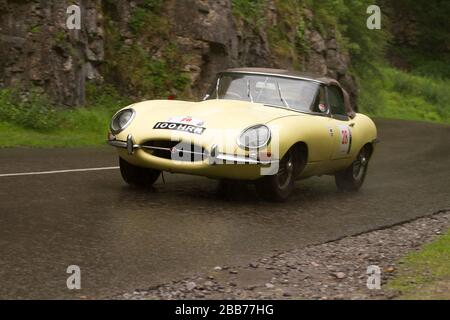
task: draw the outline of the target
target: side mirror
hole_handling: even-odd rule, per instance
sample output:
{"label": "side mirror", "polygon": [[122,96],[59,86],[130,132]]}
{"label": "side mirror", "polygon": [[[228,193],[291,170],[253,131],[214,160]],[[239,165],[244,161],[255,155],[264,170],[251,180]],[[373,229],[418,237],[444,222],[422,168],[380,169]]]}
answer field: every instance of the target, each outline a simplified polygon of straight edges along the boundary
{"label": "side mirror", "polygon": [[328,113],[329,109],[327,105],[326,104],[322,104],[322,103],[318,105],[318,107],[321,113]]}

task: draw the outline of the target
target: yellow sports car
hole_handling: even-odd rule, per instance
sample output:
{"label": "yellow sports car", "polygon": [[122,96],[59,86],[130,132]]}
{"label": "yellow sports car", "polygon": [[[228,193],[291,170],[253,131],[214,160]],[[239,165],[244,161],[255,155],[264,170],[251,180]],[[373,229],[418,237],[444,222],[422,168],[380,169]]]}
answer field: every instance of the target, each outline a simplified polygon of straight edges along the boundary
{"label": "yellow sports car", "polygon": [[335,79],[282,70],[251,68],[227,70],[218,74],[209,91],[201,102],[193,102],[169,100],[156,100],[140,102],[124,108],[115,114],[111,122],[108,143],[118,149],[122,177],[128,183],[135,186],[146,187],[153,185],[163,171],[197,175],[220,179],[235,179],[255,182],[258,193],[268,200],[282,201],[287,199],[293,189],[295,180],[320,175],[334,175],[338,188],[347,191],[356,191],[362,186],[377,139],[377,130],[372,120],[365,115],[353,112],[347,94]]}

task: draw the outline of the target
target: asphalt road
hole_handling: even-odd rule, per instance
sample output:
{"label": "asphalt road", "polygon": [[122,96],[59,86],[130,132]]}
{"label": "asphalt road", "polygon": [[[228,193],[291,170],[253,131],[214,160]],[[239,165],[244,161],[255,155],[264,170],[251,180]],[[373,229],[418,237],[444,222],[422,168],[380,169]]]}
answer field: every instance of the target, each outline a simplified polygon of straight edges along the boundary
{"label": "asphalt road", "polygon": [[[230,265],[246,263],[275,249],[283,250],[331,240],[387,226],[418,217],[450,206],[450,127],[423,123],[385,120],[377,122],[381,142],[372,161],[364,188],[358,194],[345,194],[337,192],[332,177],[314,178],[297,183],[295,194],[286,204],[275,204],[259,201],[252,189],[238,185],[226,198],[218,191],[217,182],[210,179],[166,174],[166,183],[158,182],[154,191],[143,192],[130,189],[122,182],[118,169],[97,171],[65,172],[41,175],[5,176],[5,174],[117,166],[117,157],[112,149],[0,149],[0,298],[100,298],[173,280],[220,265]],[[66,286],[66,270],[69,265],[78,265],[81,269],[81,290],[69,291]]]}

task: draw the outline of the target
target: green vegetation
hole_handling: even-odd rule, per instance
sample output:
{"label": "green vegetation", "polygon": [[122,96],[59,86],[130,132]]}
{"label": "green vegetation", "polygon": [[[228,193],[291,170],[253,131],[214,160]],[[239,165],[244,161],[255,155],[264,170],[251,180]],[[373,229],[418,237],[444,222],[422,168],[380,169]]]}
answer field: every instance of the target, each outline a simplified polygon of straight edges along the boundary
{"label": "green vegetation", "polygon": [[161,11],[163,7],[163,0],[146,0],[137,7],[132,14],[131,18],[128,24],[132,32],[136,35],[138,35],[142,32],[151,32],[155,34],[162,32],[166,33],[168,28],[167,20],[161,15]]}
{"label": "green vegetation", "polygon": [[50,106],[50,103],[46,96],[40,93],[35,90],[31,90],[29,94],[25,97],[21,96],[18,90],[4,89],[0,91],[0,119],[5,122],[9,122],[26,128],[38,130],[49,130],[54,129],[59,121],[59,113],[57,113],[55,109]]}
{"label": "green vegetation", "polygon": [[420,251],[412,253],[402,259],[401,264],[396,277],[388,283],[387,289],[395,290],[401,292],[400,299],[450,299],[450,231],[437,240],[423,247]]}
{"label": "green vegetation", "polygon": [[325,38],[328,36],[335,36],[343,49],[348,50],[351,56],[353,66],[356,72],[360,73],[364,73],[364,69],[373,67],[375,63],[383,60],[383,55],[388,35],[385,29],[379,30],[369,30],[366,25],[366,20],[368,16],[366,13],[367,7],[375,2],[371,0],[325,0],[321,1],[307,0],[303,0],[306,6],[314,15],[312,26],[320,32]]}
{"label": "green vegetation", "polygon": [[41,26],[37,25],[33,26],[32,26],[29,31],[30,32],[34,34],[40,33],[41,31]]}
{"label": "green vegetation", "polygon": [[110,119],[118,109],[131,103],[128,99],[124,99],[111,87],[102,87],[88,86],[87,91],[89,107],[73,109],[66,109],[56,112],[54,107],[49,104],[44,95],[32,90],[28,97],[21,97],[17,92],[5,89],[0,91],[0,141],[0,147],[26,146],[39,147],[64,147],[104,145]]}
{"label": "green vegetation", "polygon": [[450,80],[444,80],[414,75],[389,67],[380,67],[377,71],[372,73],[366,78],[362,78],[361,83],[361,92],[359,100],[360,108],[369,114],[380,117],[413,120],[423,120],[450,124]]}
{"label": "green vegetation", "polygon": [[[407,42],[397,39],[398,35],[389,34],[390,21],[383,15],[382,30],[370,30],[366,27],[367,7],[374,4],[374,0],[274,0],[274,7],[268,7],[268,2],[261,0],[232,0],[232,9],[238,28],[267,34],[269,47],[277,64],[291,66],[295,69],[304,69],[305,60],[312,51],[306,32],[318,31],[324,39],[336,39],[340,50],[348,52],[353,63],[349,73],[356,78],[360,88],[358,105],[360,111],[373,116],[450,123],[450,53],[448,45],[450,41],[450,20],[446,18],[450,10],[450,1],[436,0],[436,4],[430,7],[428,0],[400,0],[389,3],[393,11],[414,17],[419,27],[407,36],[415,36],[415,41]],[[35,89],[26,94],[12,89],[0,89],[0,147],[17,145],[38,146],[95,145],[103,143],[106,127],[113,112],[131,101],[160,98],[176,95],[180,99],[190,98],[190,77],[183,69],[189,60],[189,53],[181,52],[174,40],[174,36],[162,0],[142,0],[137,2],[128,21],[129,34],[125,35],[118,30],[124,27],[118,25],[120,10],[116,1],[106,0],[101,4],[105,14],[105,62],[100,68],[106,84],[100,88],[90,85],[87,89],[88,102],[86,107],[72,110],[58,106],[53,106],[45,95]],[[53,35],[55,46],[67,46],[66,32],[58,31]],[[407,66],[401,70],[393,68],[389,63],[393,57]],[[36,34],[42,31],[40,26],[33,26],[29,31]],[[386,7],[383,0],[379,1],[381,8]]]}
{"label": "green vegetation", "polygon": [[446,0],[435,0],[431,2],[427,0],[397,0],[392,2],[391,6],[397,12],[401,12],[403,16],[409,16],[414,17],[416,27],[408,28],[409,34],[414,40],[409,42],[399,41],[393,44],[389,49],[389,54],[394,55],[402,59],[410,72],[425,76],[430,76],[436,78],[450,78],[450,49],[449,45],[450,41],[450,20],[448,16],[450,12],[450,2]]}
{"label": "green vegetation", "polygon": [[178,49],[177,45],[171,40],[170,31],[171,27],[166,17],[160,13],[163,6],[163,0],[147,0],[140,3],[132,13],[129,26],[134,35],[132,43],[125,44],[125,40],[119,32],[114,20],[107,16],[107,42],[106,59],[107,63],[103,70],[109,83],[114,83],[124,94],[142,99],[165,98],[174,94],[180,97],[188,96],[187,91],[190,84],[190,79],[183,69],[184,65],[184,56]]}
{"label": "green vegetation", "polygon": [[[141,0],[133,11],[128,25],[134,36],[131,42],[122,36],[113,16],[118,13],[117,2],[110,0],[104,2],[106,25],[106,38],[105,63],[102,67],[102,72],[108,85],[98,86],[88,84],[86,107],[73,109],[59,106],[53,106],[44,93],[32,90],[25,96],[18,90],[4,89],[0,90],[0,147],[23,146],[33,146],[40,147],[53,146],[57,147],[99,145],[104,144],[109,122],[114,112],[134,101],[159,98],[166,98],[171,95],[175,95],[179,98],[189,98],[190,79],[184,71],[184,56],[171,39],[171,27],[167,19],[161,12],[164,4],[164,0]],[[58,31],[54,37],[55,45],[66,46],[66,32]]]}
{"label": "green vegetation", "polygon": [[174,44],[169,44],[162,50],[163,58],[150,58],[148,54],[141,46],[135,44],[128,47],[124,47],[116,52],[115,59],[110,62],[110,70],[115,76],[120,78],[119,82],[127,84],[127,91],[141,98],[166,98],[170,95],[175,94],[182,96],[190,83],[188,76],[182,69],[182,58]]}
{"label": "green vegetation", "polygon": [[[274,26],[264,22],[267,16],[266,8],[261,1],[233,0],[233,13],[238,20],[243,20],[257,28],[265,28],[269,38],[269,44],[278,62],[286,62],[295,68],[302,69],[303,58],[310,52],[309,42],[305,39],[305,30],[318,30],[325,39],[332,37],[336,38],[341,49],[348,51],[352,60],[352,68],[349,72],[357,78],[360,87],[359,110],[373,116],[450,123],[449,81],[439,78],[450,79],[450,64],[440,55],[436,56],[416,47],[412,48],[398,46],[389,50],[405,58],[412,67],[410,73],[389,67],[386,58],[388,42],[393,37],[388,33],[389,21],[383,16],[383,30],[370,30],[366,27],[367,7],[373,4],[373,0],[324,0],[320,1],[308,0],[275,0],[275,9],[278,17],[283,17]],[[419,34],[419,42],[426,47],[439,46],[443,51],[442,43],[448,36],[447,30],[432,23],[437,16],[444,19],[442,11],[434,8],[431,16],[423,13],[425,1],[420,1],[416,7],[411,0],[401,0],[402,4],[397,6],[400,11],[403,7],[412,9],[422,22],[433,25],[431,38]],[[306,16],[307,11],[311,12],[312,20]]]}
{"label": "green vegetation", "polygon": [[251,1],[247,0],[232,0],[232,9],[233,15],[242,19],[251,24],[256,24],[263,19],[263,15],[265,6],[265,0],[255,0]]}

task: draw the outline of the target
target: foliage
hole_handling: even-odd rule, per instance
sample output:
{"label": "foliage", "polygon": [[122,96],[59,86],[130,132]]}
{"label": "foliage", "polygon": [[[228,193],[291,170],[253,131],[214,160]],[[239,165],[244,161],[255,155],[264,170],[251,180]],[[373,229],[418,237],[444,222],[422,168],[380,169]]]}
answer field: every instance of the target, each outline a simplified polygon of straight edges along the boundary
{"label": "foliage", "polygon": [[[389,37],[385,27],[381,30],[369,30],[366,26],[367,15],[366,11],[368,6],[374,4],[374,0],[323,0],[319,1],[309,0],[275,0],[274,4],[278,19],[276,25],[269,25],[265,20],[267,16],[267,9],[263,1],[239,0],[232,0],[233,14],[238,18],[243,19],[255,28],[264,28],[267,32],[269,39],[269,44],[278,59],[288,60],[297,68],[301,68],[301,60],[309,52],[309,44],[305,36],[307,30],[318,30],[326,40],[332,37],[337,39],[342,51],[348,51],[351,57],[355,73],[362,74],[368,69],[373,69],[375,64],[382,61],[387,41]],[[312,21],[307,21],[305,9],[312,13]],[[383,17],[383,22],[385,26],[389,23]]]}
{"label": "foliage", "polygon": [[253,1],[245,0],[232,0],[232,9],[234,16],[239,17],[243,19],[247,22],[251,24],[256,24],[262,20],[263,16],[263,12],[265,5],[265,0],[251,0]]}
{"label": "foliage", "polygon": [[89,109],[99,108],[107,110],[114,112],[123,107],[132,103],[132,101],[129,97],[121,95],[112,85],[103,85],[99,86],[92,83],[88,83],[86,87],[86,104]]}
{"label": "foliage", "polygon": [[389,24],[386,17],[382,17],[383,26],[381,30],[369,30],[366,25],[368,16],[366,11],[369,6],[374,4],[374,0],[323,0],[319,1],[309,0],[304,0],[307,7],[311,9],[315,16],[314,21],[314,27],[321,32],[323,36],[335,36],[340,43],[341,47],[349,52],[352,60],[352,64],[357,74],[363,74],[368,68],[373,69],[375,64],[382,61],[389,35],[386,30]]}
{"label": "foliage", "polygon": [[182,57],[177,51],[176,46],[172,44],[167,46],[163,51],[162,57],[156,58],[149,57],[148,53],[144,49],[138,45],[133,45],[129,47],[122,47],[116,54],[116,59],[111,64],[113,72],[119,80],[120,83],[124,83],[128,92],[132,92],[139,97],[151,99],[158,98],[165,98],[173,93],[174,90],[179,93],[183,93],[191,81],[183,70],[181,65]]}
{"label": "foliage", "polygon": [[56,108],[50,104],[44,95],[34,90],[32,95],[24,100],[17,91],[6,89],[0,89],[0,132],[0,147],[25,146],[41,147],[58,146],[81,146],[100,145],[104,143],[105,137],[111,117],[117,110],[131,103],[129,99],[122,97],[112,86],[99,86],[88,85],[87,92],[88,107],[73,109],[65,109],[56,112]]}
{"label": "foliage", "polygon": [[269,41],[269,45],[277,60],[282,62],[285,61],[290,64],[291,64],[294,69],[302,69],[302,63],[309,50],[309,44],[306,38],[306,31],[308,28],[307,22],[302,13],[303,6],[302,1],[296,0],[276,0],[274,3],[277,16],[277,23],[271,25],[266,22],[265,27]]}
{"label": "foliage", "polygon": [[107,43],[106,58],[107,64],[103,67],[106,78],[124,93],[137,99],[146,99],[163,98],[175,94],[181,97],[185,94],[190,83],[190,79],[184,71],[184,58],[177,46],[171,39],[169,22],[161,13],[163,6],[163,0],[147,0],[140,3],[133,11],[129,26],[134,34],[134,38],[131,43],[126,43],[119,31],[112,18],[107,17]]}
{"label": "foliage", "polygon": [[450,123],[450,88],[450,80],[441,80],[409,74],[405,72],[389,67],[379,67],[379,72],[370,74],[372,75],[361,79],[361,93],[359,101],[359,106],[362,111],[376,116],[416,120],[424,120],[447,123]]}
{"label": "foliage", "polygon": [[14,123],[23,127],[43,131],[49,131],[57,127],[60,117],[58,112],[50,105],[49,100],[46,95],[38,92],[37,90],[33,89],[25,96],[20,94],[18,90],[4,89],[0,91],[0,119],[9,122]]}
{"label": "foliage", "polygon": [[[437,0],[432,7],[427,0],[408,0],[388,1],[394,11],[414,17],[418,26],[416,44],[396,44],[388,32],[391,22],[383,15],[382,30],[369,30],[366,26],[367,6],[378,3],[384,9],[386,0],[274,0],[272,9],[265,0],[232,0],[232,11],[239,27],[250,28],[268,36],[268,43],[276,61],[290,65],[295,69],[303,69],[302,63],[311,50],[307,37],[308,31],[317,30],[324,39],[336,39],[341,50],[349,52],[353,68],[349,72],[357,78],[360,87],[359,106],[361,111],[375,116],[422,120],[450,123],[450,79],[450,60],[450,21],[447,17],[450,10],[450,1]],[[127,23],[133,37],[119,32],[120,9],[116,1],[106,0],[101,3],[105,13],[106,38],[105,61],[100,68],[106,84],[99,87],[91,84],[87,86],[87,107],[73,110],[52,106],[45,94],[33,89],[27,96],[17,90],[0,89],[0,129],[7,134],[1,134],[0,146],[10,146],[15,141],[21,145],[94,145],[102,143],[111,115],[118,109],[136,100],[162,98],[175,94],[180,98],[189,98],[190,77],[184,70],[187,55],[180,50],[174,41],[170,23],[164,11],[165,0],[138,0]],[[404,59],[410,67],[409,73],[387,66],[385,54],[394,54]],[[67,46],[66,33],[57,31],[54,36],[54,43],[59,46]],[[268,18],[275,9],[277,23],[269,23]],[[36,34],[41,31],[39,27],[32,27],[29,31]],[[45,142],[39,139],[45,136]]]}
{"label": "foliage", "polygon": [[409,34],[409,41],[394,41],[393,45],[390,49],[398,56],[402,57],[410,66],[412,72],[422,75],[432,75],[433,77],[450,78],[450,20],[448,17],[450,13],[450,2],[447,0],[435,0],[431,2],[427,0],[398,0],[388,4],[393,7],[394,14],[401,14],[402,17],[407,17],[413,24],[406,29]]}
{"label": "foliage", "polygon": [[135,35],[145,30],[151,30],[156,33],[165,31],[164,29],[166,26],[164,19],[161,14],[161,12],[163,5],[163,0],[146,0],[137,7],[133,12],[129,22],[129,26]]}

